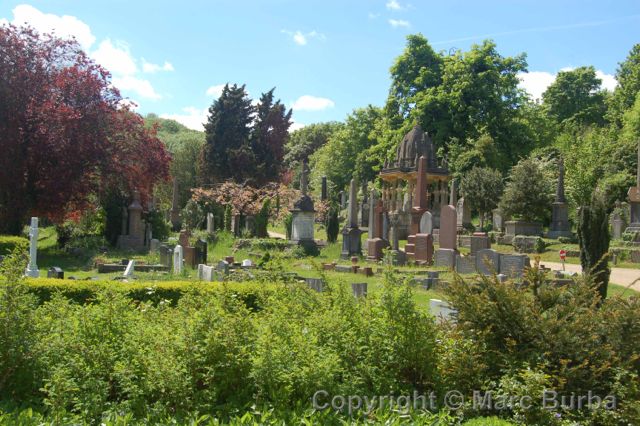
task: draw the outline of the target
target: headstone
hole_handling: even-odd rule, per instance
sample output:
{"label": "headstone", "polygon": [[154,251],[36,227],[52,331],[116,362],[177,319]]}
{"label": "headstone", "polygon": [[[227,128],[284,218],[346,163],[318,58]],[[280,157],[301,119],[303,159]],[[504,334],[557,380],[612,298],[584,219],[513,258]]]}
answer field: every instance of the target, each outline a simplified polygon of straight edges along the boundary
{"label": "headstone", "polygon": [[446,205],[441,208],[440,222],[439,241],[440,248],[449,249],[456,249],[457,245],[457,218],[456,209],[450,205]]}
{"label": "headstone", "polygon": [[126,278],[133,278],[133,274],[135,266],[135,260],[130,260],[123,274],[123,277]]}
{"label": "headstone", "polygon": [[29,254],[30,256],[28,265],[26,271],[26,276],[34,278],[39,278],[39,271],[37,263],[37,247],[39,231],[38,226],[38,217],[32,217],[31,220],[29,232],[29,237],[30,245]]}
{"label": "headstone", "polygon": [[477,235],[475,234],[470,237],[470,251],[472,255],[477,253],[479,251],[484,249],[488,249],[491,247],[491,243],[490,239],[486,234],[482,235]]}
{"label": "headstone", "polygon": [[198,278],[203,281],[208,282],[210,282],[214,280],[215,275],[215,271],[213,267],[203,264],[199,264],[198,267]]}
{"label": "headstone", "polygon": [[432,216],[431,212],[426,211],[422,216],[420,220],[420,233],[423,234],[432,234],[433,230],[433,223]]}
{"label": "headstone", "polygon": [[456,257],[456,272],[460,274],[470,274],[476,272],[476,257],[471,255],[464,256],[458,255]]}
{"label": "headstone", "polygon": [[456,207],[457,216],[456,221],[458,229],[462,229],[468,227],[471,223],[471,212],[469,206],[464,197],[463,197],[458,200]]}
{"label": "headstone", "polygon": [[431,264],[433,260],[434,248],[433,239],[431,234],[416,234],[414,241],[415,245],[414,260],[417,262],[424,262],[428,264]]}
{"label": "headstone", "polygon": [[457,316],[457,311],[451,307],[448,303],[438,299],[430,299],[429,308],[430,312],[437,320],[442,321],[455,321]]}
{"label": "headstone", "polygon": [[507,281],[508,279],[507,275],[503,274],[499,274],[498,273],[497,278],[500,283],[503,283]]}
{"label": "headstone", "polygon": [[195,244],[195,264],[206,264],[207,262],[208,247],[207,242],[201,239],[198,239]]}
{"label": "headstone", "polygon": [[525,267],[530,267],[530,258],[526,255],[514,255],[502,254],[500,258],[500,273],[505,275],[511,278],[520,278],[523,274]]}
{"label": "headstone", "polygon": [[161,244],[159,248],[160,260],[160,264],[165,266],[171,269],[172,263],[173,249],[165,244]]}
{"label": "headstone", "polygon": [[339,265],[335,265],[334,270],[336,272],[346,273],[350,273],[352,272],[352,268],[351,266]]}
{"label": "headstone", "polygon": [[500,272],[500,253],[494,250],[490,249],[481,249],[476,254],[476,268],[477,272],[483,275],[491,275]]}
{"label": "headstone", "polygon": [[623,219],[622,219],[620,214],[616,213],[613,214],[612,223],[612,238],[615,239],[621,239],[622,237],[623,230],[625,229],[625,224]]}
{"label": "headstone", "polygon": [[351,284],[353,293],[356,298],[366,297],[367,295],[367,283],[353,283]]}
{"label": "headstone", "polygon": [[48,272],[47,273],[47,278],[64,279],[64,271],[59,267],[54,267],[56,266],[49,268]]}
{"label": "headstone", "polygon": [[180,245],[176,245],[174,249],[173,256],[173,271],[174,275],[180,275],[182,274],[184,269],[183,260],[183,247]]}
{"label": "headstone", "polygon": [[455,264],[456,251],[452,249],[445,249],[441,248],[435,251],[435,267],[443,267],[449,269],[454,269]]}
{"label": "headstone", "polygon": [[321,200],[323,201],[327,200],[328,196],[327,185],[327,178],[326,176],[322,176],[321,181]]}
{"label": "headstone", "polygon": [[150,253],[154,253],[159,251],[160,243],[161,242],[157,239],[151,239],[150,242]]}
{"label": "headstone", "polygon": [[193,268],[196,268],[199,262],[198,263],[197,256],[197,251],[195,247],[185,246],[182,247],[183,253],[183,260],[184,260],[183,264],[189,266]]}
{"label": "headstone", "polygon": [[210,212],[208,213],[207,214],[207,232],[210,234],[214,233],[215,229],[214,228],[214,214]]}
{"label": "headstone", "polygon": [[323,279],[319,278],[305,278],[305,283],[312,289],[318,292],[322,292],[324,289],[324,283]]}
{"label": "headstone", "polygon": [[187,230],[182,230],[179,234],[178,240],[178,244],[179,244],[183,247],[191,246],[190,245],[190,241],[191,233]]}
{"label": "headstone", "polygon": [[503,217],[501,209],[497,208],[492,211],[492,225],[493,231],[499,232],[503,232],[504,228],[504,224]]}
{"label": "headstone", "polygon": [[229,274],[229,264],[227,261],[223,260],[222,260],[218,262],[216,269],[225,275]]}
{"label": "headstone", "polygon": [[294,207],[291,211],[292,215],[292,229],[291,238],[294,242],[306,244],[315,244],[314,237],[315,210],[313,201],[308,194],[307,165],[304,161],[302,165],[301,182],[300,184],[302,193],[299,199],[294,203]]}
{"label": "headstone", "polygon": [[241,262],[241,266],[244,267],[251,267],[253,266],[253,262],[249,259],[245,259]]}

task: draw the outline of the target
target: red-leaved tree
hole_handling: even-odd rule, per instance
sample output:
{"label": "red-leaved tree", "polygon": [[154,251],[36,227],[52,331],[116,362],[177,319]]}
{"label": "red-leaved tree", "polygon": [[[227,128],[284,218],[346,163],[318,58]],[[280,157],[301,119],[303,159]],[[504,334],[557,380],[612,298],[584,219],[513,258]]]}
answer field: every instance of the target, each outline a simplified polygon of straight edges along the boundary
{"label": "red-leaved tree", "polygon": [[91,194],[98,196],[109,188],[118,188],[125,191],[139,190],[143,198],[148,197],[155,183],[168,177],[170,157],[152,129],[145,129],[141,117],[124,106],[118,90],[111,86],[109,73],[90,59],[75,41],[63,40],[51,35],[41,35],[29,28],[6,25],[0,27],[0,233],[19,233],[29,215],[45,216],[55,221],[60,220],[71,211],[87,208]]}

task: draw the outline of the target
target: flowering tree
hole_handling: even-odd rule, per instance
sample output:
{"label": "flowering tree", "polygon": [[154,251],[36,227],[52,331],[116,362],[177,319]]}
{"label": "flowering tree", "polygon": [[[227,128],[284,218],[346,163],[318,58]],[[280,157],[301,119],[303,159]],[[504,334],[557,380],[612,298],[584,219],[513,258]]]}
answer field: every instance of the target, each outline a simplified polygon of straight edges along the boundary
{"label": "flowering tree", "polygon": [[62,40],[50,35],[40,35],[30,28],[6,25],[0,27],[0,148],[0,232],[19,233],[28,215],[42,215],[60,221],[69,211],[87,208],[90,197],[115,186],[124,190],[138,189],[144,199],[148,196],[155,182],[168,177],[169,156],[153,130],[145,129],[141,118],[124,106],[120,94],[110,83],[110,73],[90,60],[75,41]]}

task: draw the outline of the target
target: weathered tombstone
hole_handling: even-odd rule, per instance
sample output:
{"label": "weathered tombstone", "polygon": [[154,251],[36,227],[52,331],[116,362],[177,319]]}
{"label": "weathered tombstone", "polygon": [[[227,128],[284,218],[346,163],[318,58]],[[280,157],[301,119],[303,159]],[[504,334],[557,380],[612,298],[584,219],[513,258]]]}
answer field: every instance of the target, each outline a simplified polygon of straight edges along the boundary
{"label": "weathered tombstone", "polygon": [[469,255],[465,256],[457,255],[456,258],[456,267],[455,269],[457,273],[462,274],[468,274],[476,272],[476,256]]}
{"label": "weathered tombstone", "polygon": [[358,214],[357,189],[356,184],[354,179],[352,179],[350,185],[349,205],[347,222],[342,231],[343,241],[341,256],[344,259],[349,258],[355,255],[359,255],[362,253],[361,240],[362,231],[358,228],[357,219]]}
{"label": "weathered tombstone", "polygon": [[49,268],[48,272],[47,273],[47,278],[64,279],[64,271],[59,267],[54,266],[54,267]]}
{"label": "weathered tombstone", "polygon": [[185,265],[187,265],[193,268],[196,268],[198,264],[197,259],[196,247],[184,246],[182,247],[183,253],[184,266]]}
{"label": "weathered tombstone", "polygon": [[160,258],[160,264],[161,264],[171,269],[172,261],[173,249],[165,244],[161,244],[159,248]]}
{"label": "weathered tombstone", "polygon": [[142,213],[143,209],[141,204],[139,191],[135,190],[132,197],[132,201],[128,208],[128,233],[119,236],[117,244],[118,248],[125,250],[142,250],[145,246],[145,227],[142,218]]}
{"label": "weathered tombstone", "polygon": [[612,238],[615,239],[620,239],[622,238],[622,234],[625,227],[625,224],[623,219],[622,219],[620,214],[616,213],[613,214],[612,223]]}
{"label": "weathered tombstone", "polygon": [[150,242],[150,252],[153,253],[157,252],[159,249],[160,245],[160,241],[157,239],[151,239]]}
{"label": "weathered tombstone", "polygon": [[564,164],[562,158],[559,161],[559,174],[556,193],[556,197],[555,201],[552,205],[552,220],[549,231],[546,236],[549,238],[568,237],[572,236],[571,228],[569,223],[568,212],[568,205],[565,198],[564,183]]}
{"label": "weathered tombstone", "polygon": [[312,289],[318,292],[322,292],[324,289],[324,283],[323,279],[319,278],[305,278],[305,283]]}
{"label": "weathered tombstone", "polygon": [[30,240],[29,256],[30,256],[28,265],[26,269],[26,276],[34,278],[39,278],[39,270],[37,264],[37,245],[39,232],[38,225],[38,217],[32,217],[31,220],[29,232],[29,242]]}
{"label": "weathered tombstone", "polygon": [[353,293],[356,298],[365,297],[367,296],[367,283],[353,283],[351,284]]}
{"label": "weathered tombstone", "polygon": [[215,272],[213,267],[203,264],[199,264],[198,267],[198,278],[203,281],[209,282],[213,281],[214,277],[214,272]]}
{"label": "weathered tombstone", "polygon": [[470,237],[470,251],[472,255],[483,249],[487,249],[491,247],[491,242],[489,237],[485,234],[481,235],[475,234]]}
{"label": "weathered tombstone", "polygon": [[417,262],[424,262],[428,264],[431,264],[433,260],[434,249],[433,238],[431,234],[416,234],[414,241],[415,247],[414,260]]}
{"label": "weathered tombstone", "polygon": [[253,262],[249,259],[245,259],[241,262],[241,266],[247,268],[253,267]]}
{"label": "weathered tombstone", "polygon": [[492,217],[493,221],[492,223],[493,227],[493,231],[499,232],[503,232],[504,228],[504,223],[502,211],[498,208],[492,211]]}
{"label": "weathered tombstone", "polygon": [[435,251],[435,267],[444,267],[448,269],[454,269],[455,264],[456,251],[452,249],[445,249],[441,248]]}
{"label": "weathered tombstone", "polygon": [[457,316],[457,311],[451,307],[448,303],[438,299],[430,299],[429,309],[431,314],[435,317],[440,321],[455,321]]}
{"label": "weathered tombstone", "polygon": [[173,256],[173,273],[176,275],[180,275],[182,274],[184,269],[183,260],[183,249],[181,245],[176,245],[174,249]]}
{"label": "weathered tombstone", "polygon": [[215,229],[214,228],[214,214],[210,212],[211,213],[207,213],[207,231],[209,234],[214,233]]}
{"label": "weathered tombstone", "polygon": [[476,254],[476,268],[477,272],[483,275],[491,275],[500,271],[500,254],[494,250],[490,249],[481,249]]}
{"label": "weathered tombstone", "polygon": [[226,261],[226,260],[222,260],[218,262],[216,269],[225,275],[229,274],[229,262]]}
{"label": "weathered tombstone", "polygon": [[440,225],[439,240],[440,248],[447,249],[456,249],[457,245],[457,218],[456,209],[450,205],[446,205],[441,208]]}
{"label": "weathered tombstone", "polygon": [[426,211],[422,216],[420,220],[420,233],[423,234],[432,234],[433,230],[433,221],[431,212]]}
{"label": "weathered tombstone", "polygon": [[511,278],[518,278],[522,276],[525,268],[530,266],[530,258],[526,255],[514,255],[502,254],[500,258],[500,273],[505,275]]}
{"label": "weathered tombstone", "polygon": [[207,262],[207,257],[208,247],[207,242],[201,239],[196,240],[195,249],[195,264],[201,264],[199,263],[206,264]]}
{"label": "weathered tombstone", "polygon": [[456,218],[457,228],[462,229],[471,226],[471,212],[469,206],[464,197],[463,197],[458,200],[456,207],[457,216]]}
{"label": "weathered tombstone", "polygon": [[498,274],[497,277],[499,282],[502,283],[506,282],[508,279],[507,275],[503,274]]}
{"label": "weathered tombstone", "polygon": [[128,279],[133,278],[133,274],[135,266],[135,260],[130,260],[123,274],[123,277]]}
{"label": "weathered tombstone", "polygon": [[186,230],[183,230],[179,233],[178,242],[182,247],[190,246],[190,239],[191,235],[190,231]]}
{"label": "weathered tombstone", "polygon": [[291,240],[299,244],[304,244],[308,245],[315,244],[314,235],[315,210],[313,201],[308,194],[307,165],[304,161],[302,167],[301,180],[300,184],[302,193],[299,199],[294,203],[294,207],[291,211],[292,215],[292,225]]}

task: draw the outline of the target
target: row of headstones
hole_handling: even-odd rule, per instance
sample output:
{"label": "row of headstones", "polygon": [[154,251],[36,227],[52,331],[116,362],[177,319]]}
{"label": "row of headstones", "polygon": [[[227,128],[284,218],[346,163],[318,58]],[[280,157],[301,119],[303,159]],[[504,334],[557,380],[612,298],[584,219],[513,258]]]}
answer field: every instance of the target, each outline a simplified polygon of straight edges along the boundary
{"label": "row of headstones", "polygon": [[[226,260],[220,260],[215,266],[211,266],[204,264],[198,264],[198,279],[205,282],[222,281],[231,273],[231,263]],[[240,265],[241,269],[251,269],[254,267],[253,262],[249,259],[244,259]]]}
{"label": "row of headstones", "polygon": [[525,268],[530,266],[530,260],[528,256],[524,255],[506,254],[498,252],[492,249],[486,249],[480,250],[474,255],[461,256],[456,250],[448,249],[438,249],[435,253],[435,265],[438,267],[444,267],[448,269],[452,269],[461,274],[479,273],[485,275],[500,274],[512,278],[518,278],[522,276]]}

